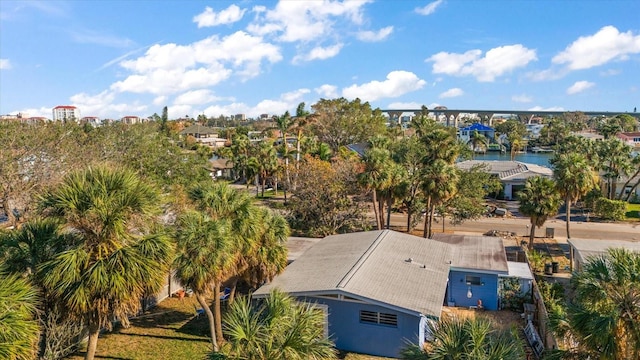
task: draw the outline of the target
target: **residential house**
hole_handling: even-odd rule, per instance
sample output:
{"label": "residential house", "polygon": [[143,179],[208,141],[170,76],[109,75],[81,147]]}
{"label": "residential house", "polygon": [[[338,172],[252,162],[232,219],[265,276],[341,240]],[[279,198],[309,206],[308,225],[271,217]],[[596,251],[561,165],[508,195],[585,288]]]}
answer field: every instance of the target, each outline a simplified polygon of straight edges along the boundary
{"label": "residential house", "polygon": [[640,151],[640,132],[621,132],[616,135],[621,141],[635,149],[635,150]]}
{"label": "residential house", "polygon": [[128,125],[136,124],[144,122],[144,119],[141,118],[137,116],[125,116],[121,118],[121,122],[125,124],[130,124]]}
{"label": "residential house", "polygon": [[233,179],[233,164],[230,160],[223,158],[216,158],[214,159],[210,159],[209,161],[211,168],[211,174],[210,174],[213,179]]}
{"label": "residential house", "polygon": [[54,107],[52,110],[53,116],[53,121],[75,121],[81,118],[80,114],[80,110],[75,106],[63,105]]}
{"label": "residential house", "polygon": [[536,176],[540,176],[549,178],[553,178],[553,170],[543,166],[515,161],[502,161],[470,160],[455,163],[457,167],[462,170],[469,170],[478,165],[484,165],[489,173],[495,176],[501,181],[503,188],[504,198],[508,200],[516,198],[517,192],[522,190],[527,179]]}
{"label": "residential house", "polygon": [[217,148],[225,146],[228,140],[224,138],[219,138],[217,129],[202,125],[198,124],[194,124],[180,131],[179,135],[184,138],[191,136],[199,143],[210,147],[211,148]]}
{"label": "residential house", "polygon": [[617,248],[626,249],[631,251],[640,253],[640,241],[632,241],[608,239],[607,240],[595,239],[579,239],[572,238],[566,240],[570,246],[570,262],[572,270],[580,271],[583,267],[590,257],[605,255],[610,248]]}
{"label": "residential house", "polygon": [[473,123],[472,125],[459,129],[459,133],[458,138],[466,144],[470,141],[472,135],[476,130],[480,134],[485,136],[488,142],[495,137],[495,130],[488,126],[484,125],[480,123]]}
{"label": "residential house", "polygon": [[253,295],[255,299],[265,298],[274,288],[283,291],[303,302],[311,303],[325,313],[327,332],[340,350],[396,358],[409,341],[422,346],[428,335],[428,323],[440,318],[444,302],[462,306],[477,306],[481,304],[488,310],[498,309],[498,276],[509,274],[502,238],[495,237],[451,235],[428,239],[388,230],[382,230],[329,236],[321,240],[303,241],[297,245],[303,252],[274,280],[258,289]]}

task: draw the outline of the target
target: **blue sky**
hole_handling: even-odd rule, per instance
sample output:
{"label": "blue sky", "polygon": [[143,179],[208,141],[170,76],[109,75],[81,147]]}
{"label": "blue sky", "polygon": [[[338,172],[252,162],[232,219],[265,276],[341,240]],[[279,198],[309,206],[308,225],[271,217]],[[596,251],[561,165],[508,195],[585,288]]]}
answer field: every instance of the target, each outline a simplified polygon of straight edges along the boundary
{"label": "blue sky", "polygon": [[82,115],[116,119],[126,115],[148,116],[168,105],[170,118],[199,115],[216,116],[243,113],[251,117],[261,114],[281,114],[303,101],[309,106],[322,98],[359,98],[383,109],[401,109],[443,105],[453,109],[475,109],[631,111],[640,104],[640,1],[531,0],[497,1],[447,0],[429,1],[392,0],[374,1],[151,1],[147,0],[119,1],[25,1],[0,0],[0,115],[25,112],[32,116],[51,116],[51,108],[58,105],[77,105]]}

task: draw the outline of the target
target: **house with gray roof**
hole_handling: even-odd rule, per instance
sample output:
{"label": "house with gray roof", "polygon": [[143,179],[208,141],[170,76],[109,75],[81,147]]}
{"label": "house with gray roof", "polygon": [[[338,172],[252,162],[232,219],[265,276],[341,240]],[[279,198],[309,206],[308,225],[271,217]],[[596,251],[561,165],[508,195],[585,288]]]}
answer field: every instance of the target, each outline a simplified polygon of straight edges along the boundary
{"label": "house with gray roof", "polygon": [[544,166],[516,161],[501,161],[495,160],[491,161],[485,160],[469,160],[456,163],[457,167],[462,170],[469,170],[478,165],[484,165],[489,173],[497,177],[503,185],[504,198],[508,200],[514,199],[517,193],[522,190],[527,179],[536,176],[540,176],[549,178],[553,178],[553,170]]}
{"label": "house with gray roof", "polygon": [[428,321],[440,319],[443,305],[450,301],[462,306],[476,306],[480,299],[487,310],[498,309],[498,274],[509,274],[502,238],[493,237],[452,235],[430,239],[388,230],[381,230],[329,236],[316,242],[294,260],[287,269],[270,283],[259,288],[253,295],[256,299],[267,297],[270,291],[277,288],[304,302],[312,303],[325,312],[328,333],[338,349],[380,356],[397,357],[408,341],[422,346],[427,335]]}
{"label": "house with gray roof", "polygon": [[567,240],[567,242],[570,246],[570,265],[572,270],[580,271],[583,267],[590,257],[595,257],[605,255],[608,251],[608,249],[625,249],[634,252],[640,253],[640,241],[613,240],[585,239],[580,239],[572,238]]}

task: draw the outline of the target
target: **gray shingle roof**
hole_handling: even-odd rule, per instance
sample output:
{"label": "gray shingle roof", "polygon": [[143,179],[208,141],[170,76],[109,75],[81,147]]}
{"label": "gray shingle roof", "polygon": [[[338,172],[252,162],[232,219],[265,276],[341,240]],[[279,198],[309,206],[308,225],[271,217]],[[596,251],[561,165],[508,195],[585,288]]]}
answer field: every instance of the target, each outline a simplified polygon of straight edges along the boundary
{"label": "gray shingle roof", "polygon": [[502,238],[498,237],[463,235],[437,233],[432,236],[434,240],[452,245],[452,260],[451,267],[460,269],[479,270],[502,274],[508,274],[508,266]]}
{"label": "gray shingle roof", "polygon": [[489,173],[498,176],[499,179],[503,181],[524,180],[530,177],[536,176],[553,177],[553,171],[549,168],[543,166],[515,161],[481,160],[468,160],[456,163],[456,166],[460,169],[465,170],[469,170],[475,166],[483,164],[487,165]]}
{"label": "gray shingle roof", "polygon": [[305,252],[271,283],[262,287],[255,292],[253,296],[260,297],[267,295],[274,287],[296,296],[343,294],[377,303],[385,304],[401,311],[409,311],[439,317],[445,295],[452,250],[450,245],[440,241],[435,241],[393,231],[383,230],[329,236],[318,242]]}

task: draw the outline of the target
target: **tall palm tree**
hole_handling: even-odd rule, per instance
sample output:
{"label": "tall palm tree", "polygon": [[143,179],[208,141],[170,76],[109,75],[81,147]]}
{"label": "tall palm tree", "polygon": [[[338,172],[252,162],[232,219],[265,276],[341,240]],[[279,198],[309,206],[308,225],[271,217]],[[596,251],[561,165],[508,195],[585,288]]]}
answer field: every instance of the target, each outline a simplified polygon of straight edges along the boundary
{"label": "tall palm tree", "polygon": [[359,175],[358,179],[359,183],[372,192],[372,202],[378,230],[382,230],[384,221],[381,213],[378,199],[378,195],[381,190],[387,186],[388,177],[385,171],[391,161],[389,151],[386,149],[377,147],[373,147],[368,150],[363,157],[364,167],[364,171]]}
{"label": "tall palm tree", "polygon": [[436,207],[445,202],[454,196],[457,190],[457,184],[459,177],[456,167],[438,158],[432,165],[425,168],[422,177],[422,192],[425,197],[425,200],[427,213],[424,222],[423,237],[428,238],[432,237],[432,225]]}
{"label": "tall palm tree", "polygon": [[559,192],[564,198],[566,214],[566,226],[567,238],[571,238],[570,229],[571,204],[581,198],[598,185],[598,175],[589,164],[585,156],[579,153],[568,153],[566,154],[556,154],[551,160],[554,170],[553,175]]}
{"label": "tall palm tree", "polygon": [[308,359],[312,360],[331,359],[336,359],[336,354],[333,343],[324,334],[324,313],[310,304],[300,303],[282,292],[274,291],[258,306],[253,306],[249,298],[234,302],[230,307],[225,319],[225,328],[229,341],[229,346],[224,350],[230,358],[254,360],[273,360],[277,359],[288,360]]}
{"label": "tall palm tree", "polygon": [[414,345],[404,349],[402,353],[402,359],[409,360],[448,360],[452,359],[463,360],[519,360],[525,358],[524,346],[517,333],[512,331],[502,331],[494,330],[494,325],[486,318],[459,318],[455,317],[443,319],[431,325],[430,330],[433,340],[425,344],[424,350]]}
{"label": "tall palm tree", "polygon": [[154,187],[131,171],[100,166],[69,174],[60,185],[46,193],[42,198],[41,205],[45,215],[60,219],[69,231],[79,238],[80,242],[44,264],[41,270],[45,276],[42,283],[57,298],[69,314],[79,319],[87,326],[89,338],[85,359],[94,359],[99,333],[102,328],[110,329],[114,318],[119,319],[124,326],[128,326],[128,318],[139,311],[142,298],[158,291],[166,278],[171,256],[171,246],[168,238],[155,231],[155,226],[160,209],[159,195]]}
{"label": "tall palm tree", "polygon": [[[182,285],[192,289],[197,300],[205,312],[209,321],[210,332],[213,351],[219,351],[218,340],[221,335],[216,328],[216,316],[220,317],[220,311],[214,316],[204,296],[211,295],[211,289],[218,289],[225,273],[232,265],[235,250],[230,233],[230,221],[226,219],[214,219],[202,212],[192,211],[184,214],[179,217],[177,222],[176,255],[173,265],[176,270],[176,276]],[[214,299],[219,299],[219,291],[214,291]],[[219,309],[219,304],[216,300],[217,308]]]}
{"label": "tall palm tree", "polygon": [[553,180],[539,176],[528,178],[525,184],[524,189],[517,194],[519,205],[519,211],[530,218],[531,226],[529,244],[529,249],[533,251],[533,245],[535,234],[535,227],[541,227],[549,217],[556,215],[561,204],[561,197]]}
{"label": "tall palm tree", "polygon": [[[195,202],[197,209],[206,214],[214,221],[229,221],[229,235],[231,246],[226,248],[225,255],[231,262],[220,267],[222,271],[219,281],[238,275],[239,269],[243,269],[247,265],[242,262],[245,258],[242,254],[250,252],[254,247],[262,225],[259,220],[259,214],[248,194],[239,192],[224,183],[203,182],[196,185],[188,191],[190,199]],[[220,286],[214,286],[214,310],[215,326],[218,339],[222,339],[222,331],[220,301]]]}
{"label": "tall palm tree", "polygon": [[257,287],[266,282],[270,282],[275,276],[283,271],[287,264],[287,257],[288,251],[286,244],[290,232],[289,226],[285,218],[262,207],[259,211],[259,216],[258,221],[261,225],[256,241],[253,240],[251,250],[240,255],[245,258],[244,262],[246,265],[240,275],[251,287]]}
{"label": "tall palm tree", "polygon": [[39,327],[36,318],[36,308],[38,301],[38,294],[34,287],[31,286],[27,280],[18,275],[6,275],[0,272],[0,358],[4,359],[25,360],[34,359],[36,355],[39,336]]}
{"label": "tall palm tree", "polygon": [[633,165],[632,148],[616,138],[611,138],[603,141],[597,142],[597,151],[600,159],[599,170],[603,171],[602,177],[607,181],[607,198],[614,199],[617,191],[616,188],[617,182],[620,177],[629,175],[634,170]]}
{"label": "tall palm tree", "polygon": [[570,328],[577,336],[581,345],[590,350],[593,359],[640,359],[640,254],[621,249],[610,249],[607,254],[594,257],[587,261],[581,270],[574,273],[571,281],[575,296],[568,310]]}
{"label": "tall palm tree", "polygon": [[287,132],[291,130],[295,123],[288,110],[281,116],[274,116],[274,120],[277,128],[280,132],[283,149],[283,153],[282,155],[285,160],[285,175],[287,183],[287,187],[291,182],[289,164],[289,145],[287,139]]}

